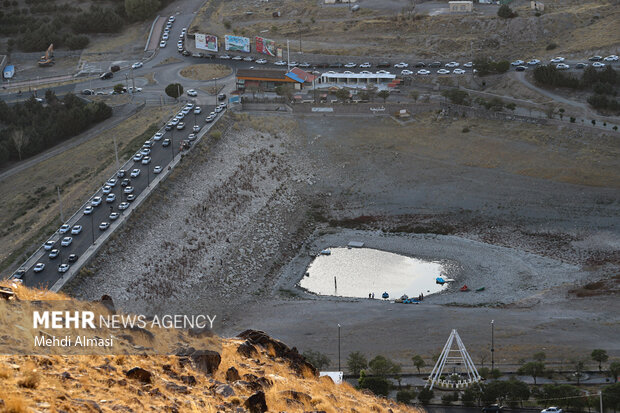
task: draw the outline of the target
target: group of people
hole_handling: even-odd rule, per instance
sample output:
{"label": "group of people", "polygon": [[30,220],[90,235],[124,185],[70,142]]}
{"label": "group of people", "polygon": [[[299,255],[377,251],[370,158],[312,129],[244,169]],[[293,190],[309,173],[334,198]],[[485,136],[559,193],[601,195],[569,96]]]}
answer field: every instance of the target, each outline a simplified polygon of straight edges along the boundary
{"label": "group of people", "polygon": [[[418,297],[418,301],[422,301],[424,298],[424,297],[423,293],[420,293]],[[373,293],[369,293],[368,297],[369,299],[373,299],[375,298],[375,294]],[[387,292],[384,292],[382,297],[385,299],[387,299],[389,296]]]}

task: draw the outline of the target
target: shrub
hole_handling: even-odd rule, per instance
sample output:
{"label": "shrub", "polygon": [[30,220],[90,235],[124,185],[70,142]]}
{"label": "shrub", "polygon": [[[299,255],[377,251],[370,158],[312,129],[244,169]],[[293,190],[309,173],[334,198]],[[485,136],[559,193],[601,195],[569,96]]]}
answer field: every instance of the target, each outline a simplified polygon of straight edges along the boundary
{"label": "shrub", "polygon": [[517,15],[508,5],[504,4],[503,6],[502,4],[498,10],[497,15],[502,18],[512,18],[517,16]]}
{"label": "shrub", "polygon": [[183,93],[183,86],[178,83],[172,83],[165,87],[165,92],[167,95],[176,99],[180,97]]}
{"label": "shrub", "polygon": [[402,389],[404,390],[399,390],[396,394],[396,400],[401,403],[409,404],[417,395],[416,391],[411,389],[412,390]]}
{"label": "shrub", "polygon": [[210,134],[213,139],[218,140],[221,138],[222,134],[222,132],[218,130],[214,130],[216,131],[211,132],[211,134]]}
{"label": "shrub", "polygon": [[427,405],[434,396],[434,395],[433,391],[426,388],[423,388],[418,395],[418,399],[423,405]]}
{"label": "shrub", "polygon": [[570,118],[570,122],[572,123],[575,123],[576,119],[576,118],[571,116]]}
{"label": "shrub", "polygon": [[464,127],[462,130],[462,133],[467,133],[471,130],[467,127]]}
{"label": "shrub", "polygon": [[379,396],[383,396],[387,397],[389,390],[389,382],[386,378],[382,377],[367,377],[363,371],[358,381],[358,388],[363,389],[368,389],[372,391],[375,395]]}
{"label": "shrub", "polygon": [[458,89],[451,89],[447,90],[443,90],[441,94],[448,99],[453,103],[461,105],[469,105],[469,94],[465,91]]}
{"label": "shrub", "polygon": [[552,42],[553,43],[549,43],[546,47],[546,51],[547,49],[548,51],[556,49],[559,46],[556,43]]}
{"label": "shrub", "polygon": [[226,21],[223,22],[225,28],[229,30],[230,30],[232,26],[231,22],[226,20]]}

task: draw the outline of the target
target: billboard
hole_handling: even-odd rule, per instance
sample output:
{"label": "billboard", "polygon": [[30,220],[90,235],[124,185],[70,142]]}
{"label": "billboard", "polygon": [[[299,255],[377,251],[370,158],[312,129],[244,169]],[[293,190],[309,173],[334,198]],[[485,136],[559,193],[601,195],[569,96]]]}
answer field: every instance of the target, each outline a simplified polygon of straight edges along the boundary
{"label": "billboard", "polygon": [[233,51],[250,52],[250,38],[238,36],[229,35],[225,35],[225,51]]}
{"label": "billboard", "polygon": [[268,39],[260,37],[256,37],[256,52],[258,53],[267,54],[271,56],[276,56],[276,48],[275,41]]}
{"label": "billboard", "polygon": [[195,48],[214,52],[218,52],[218,48],[217,37],[213,35],[204,34],[200,34],[196,33],[195,36]]}

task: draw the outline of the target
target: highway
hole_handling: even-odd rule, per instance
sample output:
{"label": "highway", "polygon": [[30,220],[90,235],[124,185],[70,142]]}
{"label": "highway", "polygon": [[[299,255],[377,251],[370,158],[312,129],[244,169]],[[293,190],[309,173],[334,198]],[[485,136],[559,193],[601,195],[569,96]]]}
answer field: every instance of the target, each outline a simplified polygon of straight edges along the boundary
{"label": "highway", "polygon": [[[52,259],[48,257],[49,251],[41,249],[35,254],[35,259],[28,261],[28,268],[20,267],[27,270],[22,278],[24,285],[31,287],[45,287],[49,288],[63,275],[58,272],[58,266],[62,263],[68,263],[68,258],[70,254],[82,255],[104,232],[98,228],[102,222],[112,222],[109,217],[112,212],[126,213],[118,208],[120,203],[127,200],[128,194],[124,194],[121,184],[122,179],[118,179],[118,183],[113,187],[111,193],[115,193],[116,199],[113,203],[107,203],[101,187],[93,196],[103,197],[102,203],[94,209],[90,215],[83,214],[84,207],[77,213],[74,219],[67,222],[72,226],[80,224],[83,228],[80,235],[60,234],[57,230],[51,238],[55,243],[52,248],[60,250],[60,255]],[[192,111],[184,119],[186,125],[183,130],[172,129],[171,131],[160,130],[163,134],[161,140],[153,142],[150,155],[152,160],[150,164],[144,165],[140,162],[129,161],[125,166],[126,170],[125,178],[129,178],[134,189],[133,193],[136,197],[144,191],[156,176],[153,170],[156,166],[160,166],[165,170],[171,162],[173,157],[178,157],[181,151],[180,146],[182,141],[188,139],[195,121],[198,126],[205,127],[205,117],[214,110],[214,106],[201,107],[202,111],[201,115],[194,115]],[[74,237],[71,245],[64,247],[60,245],[64,236]],[[38,273],[33,272],[34,263],[41,263],[46,264],[44,270]],[[133,169],[140,169],[140,174],[132,179],[129,175]],[[171,140],[171,144],[165,148],[162,144],[167,137]],[[106,184],[101,182],[102,187]]]}

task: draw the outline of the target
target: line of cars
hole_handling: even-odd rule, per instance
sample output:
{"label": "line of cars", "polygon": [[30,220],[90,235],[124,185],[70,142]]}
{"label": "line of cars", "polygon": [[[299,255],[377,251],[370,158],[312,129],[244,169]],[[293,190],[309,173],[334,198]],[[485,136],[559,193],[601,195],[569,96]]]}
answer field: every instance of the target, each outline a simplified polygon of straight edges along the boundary
{"label": "line of cars", "polygon": [[[591,56],[588,61],[592,62],[592,67],[599,69],[605,68],[609,64],[619,61],[619,57],[616,55],[612,55],[605,57],[600,56]],[[525,71],[529,65],[529,67],[541,64],[540,59],[532,59],[526,62],[522,60],[517,60],[510,63],[517,71]],[[555,66],[557,70],[566,70],[570,69],[570,65],[566,63],[566,58],[558,56],[550,59],[549,63]],[[590,64],[583,62],[579,62],[575,64],[575,69],[585,69]]]}
{"label": "line of cars", "polygon": [[165,48],[169,39],[170,33],[172,29],[173,24],[175,20],[175,16],[170,16],[167,22],[163,31],[159,45],[160,48]]}

